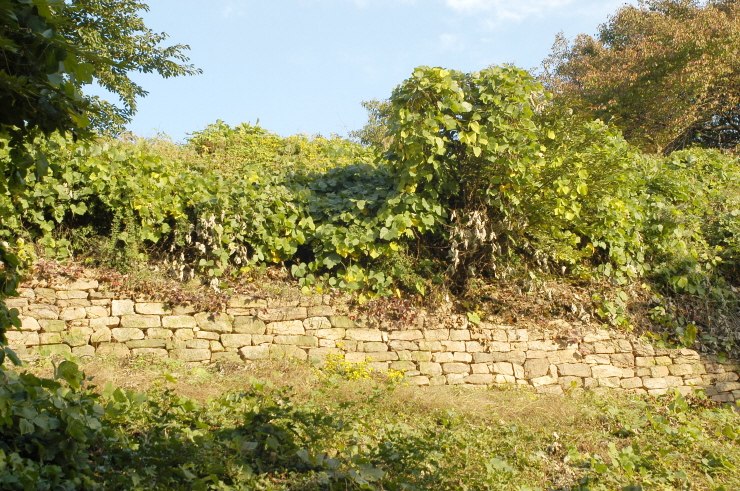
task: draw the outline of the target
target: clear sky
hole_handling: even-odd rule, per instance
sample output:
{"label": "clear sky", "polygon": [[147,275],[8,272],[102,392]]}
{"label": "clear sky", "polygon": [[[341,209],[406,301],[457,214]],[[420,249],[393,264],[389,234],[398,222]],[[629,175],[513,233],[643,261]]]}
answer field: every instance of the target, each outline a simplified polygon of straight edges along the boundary
{"label": "clear sky", "polygon": [[561,30],[569,39],[582,32],[591,34],[627,0],[149,0],[150,12],[142,14],[149,29],[170,34],[170,43],[189,44],[191,61],[205,72],[201,75],[164,80],[151,74],[134,77],[151,93],[139,102],[139,110],[129,129],[141,136],[154,136],[162,131],[177,141],[219,119],[232,125],[259,120],[264,128],[284,136],[299,133],[346,136],[348,131],[360,128],[367,119],[361,101],[375,98],[383,99],[419,65],[439,66],[468,72],[482,69],[492,64],[511,63],[526,69],[537,67],[549,53],[556,35]]}

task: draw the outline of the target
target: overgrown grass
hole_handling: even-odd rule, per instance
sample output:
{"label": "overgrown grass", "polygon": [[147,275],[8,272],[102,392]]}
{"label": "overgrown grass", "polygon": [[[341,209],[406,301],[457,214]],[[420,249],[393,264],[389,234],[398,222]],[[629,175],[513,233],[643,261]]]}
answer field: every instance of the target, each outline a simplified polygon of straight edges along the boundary
{"label": "overgrown grass", "polygon": [[[104,489],[431,490],[707,490],[738,490],[740,479],[735,464],[740,458],[740,419],[733,408],[718,407],[703,398],[671,394],[659,398],[572,391],[564,397],[541,397],[524,388],[409,387],[382,376],[365,377],[366,368],[330,365],[320,368],[302,363],[276,360],[248,365],[188,366],[172,361],[133,360],[123,362],[112,359],[91,361],[81,367],[97,386],[98,397],[82,390],[103,409],[102,429],[84,454],[91,464],[90,478]],[[38,374],[52,373],[44,366],[32,368]],[[3,436],[3,447],[11,443]]]}

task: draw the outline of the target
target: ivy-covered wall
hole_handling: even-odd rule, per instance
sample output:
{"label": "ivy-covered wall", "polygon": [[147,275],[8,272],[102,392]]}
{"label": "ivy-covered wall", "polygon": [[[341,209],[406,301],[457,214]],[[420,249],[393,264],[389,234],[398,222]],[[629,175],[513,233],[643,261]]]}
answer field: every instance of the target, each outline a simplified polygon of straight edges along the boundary
{"label": "ivy-covered wall", "polygon": [[97,280],[59,278],[48,281],[32,281],[20,289],[21,298],[7,300],[8,306],[19,309],[23,330],[7,332],[9,342],[24,360],[66,353],[81,357],[99,355],[172,357],[187,362],[247,361],[286,356],[318,360],[330,353],[340,353],[349,362],[370,361],[370,366],[382,370],[392,369],[404,372],[410,383],[420,385],[466,384],[473,385],[506,384],[530,385],[539,393],[559,394],[568,389],[604,387],[658,395],[673,387],[686,394],[699,387],[716,401],[729,402],[740,400],[738,363],[702,356],[690,349],[659,349],[622,333],[602,329],[576,330],[563,321],[554,321],[541,328],[524,329],[516,326],[470,323],[465,315],[420,313],[411,324],[400,326],[374,325],[350,315],[346,306],[325,295],[269,298],[234,296],[222,312],[198,312],[188,305],[172,305],[110,294]]}

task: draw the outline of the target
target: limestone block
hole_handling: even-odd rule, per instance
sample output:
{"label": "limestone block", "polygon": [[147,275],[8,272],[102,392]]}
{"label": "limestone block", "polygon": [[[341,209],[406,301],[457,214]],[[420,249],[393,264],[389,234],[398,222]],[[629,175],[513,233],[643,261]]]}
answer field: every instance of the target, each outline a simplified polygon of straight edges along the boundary
{"label": "limestone block", "polygon": [[143,329],[156,327],[160,327],[160,317],[155,315],[146,315],[129,314],[121,316],[120,326],[123,328],[134,328]]}
{"label": "limestone block", "polygon": [[667,367],[671,375],[675,376],[679,376],[690,375],[694,373],[692,365],[688,364],[675,364]]}
{"label": "limestone block", "polygon": [[[223,345],[222,345],[220,341],[210,340],[209,342],[210,344],[209,349],[210,349],[212,353],[225,351],[225,349]],[[234,349],[236,348],[232,348],[230,349]]]}
{"label": "limestone block", "polygon": [[652,372],[651,368],[638,368],[636,371],[636,375],[640,377],[648,376],[652,376]]}
{"label": "limestone block", "polygon": [[296,307],[300,304],[300,298],[291,294],[286,295],[267,299],[267,309],[286,309]]}
{"label": "limestone block", "polygon": [[72,355],[79,358],[86,357],[91,357],[95,355],[95,348],[90,345],[85,345],[81,346],[77,346],[72,348]]}
{"label": "limestone block", "polygon": [[21,321],[21,331],[40,331],[41,327],[38,320],[31,317],[23,316],[19,316],[19,320]]}
{"label": "limestone block", "polygon": [[633,347],[633,351],[636,356],[643,357],[654,357],[655,353],[653,346],[639,341],[632,342]]}
{"label": "limestone block", "polygon": [[103,342],[98,345],[96,349],[96,354],[101,355],[108,355],[120,357],[125,357],[130,356],[130,351],[128,347],[123,343]]}
{"label": "limestone block", "polygon": [[404,331],[393,331],[388,333],[389,340],[409,341],[413,341],[425,338],[421,330],[406,330]]}
{"label": "limestone block", "polygon": [[367,365],[370,370],[384,372],[388,370],[390,364],[389,362],[369,361]]}
{"label": "limestone block", "polygon": [[516,364],[523,365],[527,358],[527,355],[525,351],[512,351],[508,352],[503,352],[493,353],[493,362],[510,362]]}
{"label": "limestone block", "polygon": [[212,353],[211,358],[211,362],[216,363],[240,363],[242,360],[238,352],[231,351],[227,352],[225,351],[223,352],[216,352]]}
{"label": "limestone block", "polygon": [[120,325],[120,317],[112,317],[90,318],[90,327],[94,328],[103,327],[115,327]]}
{"label": "limestone block", "polygon": [[661,366],[667,366],[672,364],[673,363],[670,357],[666,356],[659,356],[655,358],[656,365]]}
{"label": "limestone block", "polygon": [[388,362],[397,361],[399,358],[398,354],[393,352],[366,352],[366,360],[374,362]]}
{"label": "limestone block", "polygon": [[426,362],[419,362],[419,370],[421,374],[426,375],[442,375],[443,371],[442,369],[442,365],[438,363]]}
{"label": "limestone block", "polygon": [[381,331],[377,329],[361,328],[356,328],[352,329],[347,329],[346,332],[345,338],[349,340],[361,341],[374,342],[382,342],[382,335]]}
{"label": "limestone block", "polygon": [[591,366],[585,363],[572,363],[570,364],[566,364],[558,365],[557,369],[560,376],[581,377],[592,377]]}
{"label": "limestone block", "polygon": [[628,353],[633,354],[633,349],[632,345],[628,340],[621,339],[613,341],[613,345],[617,353]]}
{"label": "limestone block", "polygon": [[362,351],[367,352],[373,353],[378,352],[385,352],[389,350],[389,348],[387,344],[383,342],[363,342],[362,347]]}
{"label": "limestone block", "polygon": [[57,320],[59,317],[59,308],[55,306],[51,305],[43,304],[33,304],[28,306],[24,313],[26,316],[34,318],[38,320]]}
{"label": "limestone block", "polygon": [[9,330],[5,333],[8,343],[8,345],[12,347],[29,346],[36,346],[40,344],[39,332],[30,331],[26,332],[14,330]]}
{"label": "limestone block", "polygon": [[544,385],[536,387],[535,390],[538,394],[549,395],[561,395],[564,393],[562,385],[556,384],[558,385]]}
{"label": "limestone block", "polygon": [[583,361],[591,365],[607,365],[611,363],[611,358],[607,355],[598,355],[590,354],[585,356]]}
{"label": "limestone block", "polygon": [[168,358],[168,350],[161,348],[136,348],[131,350],[131,356],[134,357],[145,356],[153,358]]}
{"label": "limestone block", "polygon": [[26,298],[11,298],[13,297],[3,300],[7,308],[10,309],[14,308],[20,311],[29,305],[29,300]]}
{"label": "limestone block", "polygon": [[40,320],[37,320],[43,332],[58,332],[66,330],[66,322],[59,320],[55,320],[44,319]]}
{"label": "limestone block", "polygon": [[498,363],[493,363],[492,368],[492,373],[498,374],[514,376],[514,367],[512,363],[506,362],[496,362]]}
{"label": "limestone block", "polygon": [[196,331],[194,332],[196,340],[197,339],[203,339],[211,341],[215,341],[219,340],[221,335],[219,333],[210,331]]}
{"label": "limestone block", "polygon": [[63,355],[72,353],[71,347],[65,344],[51,344],[47,345],[39,346],[38,351],[40,357],[46,357],[56,355]]}
{"label": "limestone block", "polygon": [[544,376],[549,372],[550,368],[550,362],[546,359],[528,359],[524,364],[525,378],[530,380],[536,378]]}
{"label": "limestone block", "polygon": [[466,351],[465,341],[441,341],[442,346],[444,347],[445,351],[455,352],[456,351]]}
{"label": "limestone block", "polygon": [[660,378],[668,376],[670,373],[669,368],[666,366],[655,366],[650,368],[651,372],[651,376],[655,378]]}
{"label": "limestone block", "polygon": [[329,315],[328,318],[332,326],[335,327],[349,329],[356,327],[355,322],[347,316]]}
{"label": "limestone block", "polygon": [[417,342],[419,350],[426,351],[432,351],[436,352],[445,350],[440,341],[421,341],[421,340]]}
{"label": "limestone block", "polygon": [[432,360],[432,352],[424,351],[412,351],[411,354],[411,358],[413,361],[422,362],[431,362]]}
{"label": "limestone block", "polygon": [[529,359],[543,359],[548,358],[548,353],[547,351],[539,350],[527,350],[526,352],[525,350],[526,358]]}
{"label": "limestone block", "polygon": [[559,349],[559,345],[555,342],[551,340],[544,340],[540,341],[530,341],[526,344],[529,350],[542,351],[554,351]]}
{"label": "limestone block", "polygon": [[264,335],[266,332],[266,324],[258,318],[253,316],[238,316],[234,318],[233,325],[233,332],[237,334],[241,334]]}
{"label": "limestone block", "polygon": [[318,347],[318,340],[315,336],[299,335],[295,335],[291,336],[287,335],[280,335],[274,337],[273,342],[277,345],[281,345],[298,346],[305,347],[314,348]]}
{"label": "limestone block", "polygon": [[551,364],[573,363],[579,361],[581,357],[580,356],[576,349],[567,349],[561,350],[547,352],[547,357]]}
{"label": "limestone block", "polygon": [[500,384],[515,384],[516,382],[516,378],[512,376],[508,375],[497,374],[493,376],[493,383]]}
{"label": "limestone block", "polygon": [[177,316],[187,315],[194,314],[196,310],[194,306],[189,304],[182,304],[178,305],[174,305],[172,311],[172,315]]}
{"label": "limestone block", "polygon": [[596,379],[589,377],[583,379],[584,387],[584,388],[589,389],[593,388],[598,387],[599,383],[600,382]]}
{"label": "limestone block", "polygon": [[57,298],[56,291],[50,288],[36,288],[35,291],[36,295],[34,300],[39,303],[43,303],[52,304],[56,302]]}
{"label": "limestone block", "polygon": [[430,386],[437,386],[444,385],[448,382],[447,381],[446,377],[443,375],[437,375],[433,376],[429,376],[430,384]]}
{"label": "limestone block", "polygon": [[327,328],[325,329],[318,329],[316,332],[316,336],[321,339],[326,339],[335,341],[343,339],[345,335],[346,330],[342,328]]}
{"label": "limestone block", "polygon": [[477,385],[488,385],[493,383],[494,376],[490,374],[473,374],[468,376],[464,378],[464,383],[468,384]]}
{"label": "limestone block", "polygon": [[470,330],[455,329],[450,331],[450,341],[467,341],[471,340]]}
{"label": "limestone block", "polygon": [[547,385],[557,384],[559,379],[548,375],[537,377],[530,379],[530,383],[531,383],[533,387],[539,387]]}
{"label": "limestone block", "polygon": [[719,382],[715,384],[715,389],[719,392],[726,392],[740,390],[740,383],[736,382]]}
{"label": "limestone block", "polygon": [[111,329],[111,334],[113,339],[118,342],[121,343],[132,340],[144,339],[144,333],[141,329],[135,328],[129,328],[123,327],[121,328],[115,328]]}
{"label": "limestone block", "polygon": [[111,315],[114,316],[132,315],[135,314],[135,302],[132,300],[117,300],[113,299],[111,303]]}
{"label": "limestone block", "polygon": [[684,377],[684,384],[688,386],[699,386],[703,385],[703,380],[701,377],[697,377],[693,378]]}
{"label": "limestone block", "polygon": [[234,308],[267,308],[267,301],[263,299],[242,295],[234,295],[229,300],[228,306]]}
{"label": "limestone block", "polygon": [[93,319],[106,318],[110,316],[110,310],[108,307],[98,306],[91,306],[85,307],[85,311],[87,319]]}
{"label": "limestone block", "polygon": [[491,369],[489,365],[485,363],[480,363],[482,364],[471,364],[471,370],[473,374],[484,374],[491,373]]}
{"label": "limestone block", "polygon": [[210,349],[210,341],[206,339],[193,339],[185,341],[185,347],[188,349]]}
{"label": "limestone block", "polygon": [[209,361],[211,357],[211,351],[206,348],[204,349],[175,349],[170,352],[170,357],[187,362]]}
{"label": "limestone block", "polygon": [[146,330],[146,337],[152,339],[169,339],[173,337],[173,331],[169,329],[161,328],[150,328]]}
{"label": "limestone block", "polygon": [[[500,342],[494,341],[492,342],[488,342],[487,345],[490,352],[508,352],[512,351],[511,343],[505,342]],[[479,351],[484,351],[483,349]]]}
{"label": "limestone block", "polygon": [[86,345],[90,342],[91,336],[94,331],[88,327],[73,327],[66,331],[61,333],[63,342],[73,347]]}
{"label": "limestone block", "polygon": [[456,352],[452,355],[454,355],[453,361],[455,362],[468,363],[468,364],[472,362],[472,356],[470,353],[464,352]]}
{"label": "limestone block", "polygon": [[428,329],[423,332],[425,341],[440,341],[449,340],[450,334],[450,329]]}
{"label": "limestone block", "polygon": [[240,348],[246,346],[252,345],[252,336],[249,334],[222,334],[220,339],[223,347],[228,348]]}
{"label": "limestone block", "polygon": [[444,374],[466,374],[470,373],[470,366],[465,363],[442,363],[442,370]]}
{"label": "limestone block", "polygon": [[665,379],[668,386],[669,387],[678,387],[684,385],[683,378],[678,376],[666,376]]}
{"label": "limestone block", "polygon": [[171,307],[164,303],[160,302],[138,302],[135,306],[135,312],[139,314],[148,315],[168,315],[172,313]]}
{"label": "limestone block", "polygon": [[358,351],[357,348],[358,342],[353,340],[350,340],[344,339],[340,341],[337,341],[337,346],[342,349],[346,351]]}
{"label": "limestone block", "polygon": [[57,291],[56,294],[57,298],[62,300],[81,299],[88,299],[89,295],[88,291],[76,290],[71,290],[67,291]]}
{"label": "limestone block", "polygon": [[[142,340],[132,340],[125,343],[128,348],[132,349],[137,348],[165,348],[167,342],[163,339],[144,339]],[[132,351],[132,355],[134,354]]]}
{"label": "limestone block", "polygon": [[634,371],[630,369],[616,367],[611,365],[597,365],[592,367],[591,366],[592,373],[592,377],[597,379],[613,377],[620,378],[629,378],[634,377]]}
{"label": "limestone block", "polygon": [[319,338],[318,340],[319,344],[319,347],[329,348],[333,348],[337,347],[337,342],[333,340]]}
{"label": "limestone block", "polygon": [[94,344],[106,342],[110,342],[112,338],[111,328],[105,327],[100,327],[95,329],[90,338],[90,342]]}
{"label": "limestone block", "polygon": [[414,342],[410,341],[393,340],[389,342],[390,349],[398,351],[411,351],[418,350],[418,344]]}
{"label": "limestone block", "polygon": [[313,306],[309,306],[307,309],[307,315],[310,317],[322,317],[326,318],[330,316],[334,315],[334,311],[332,307],[327,305],[317,305]]}
{"label": "limestone block", "polygon": [[[495,361],[499,361],[494,359],[494,355],[490,353],[473,353],[473,359],[474,363],[489,363]],[[509,353],[496,353],[503,356],[507,356]],[[507,359],[508,362],[508,356]]]}
{"label": "limestone block", "polygon": [[202,312],[194,315],[198,327],[202,330],[223,333],[230,333],[233,329],[231,319],[229,315],[220,313],[212,313]]}
{"label": "limestone block", "polygon": [[239,349],[239,354],[240,352],[242,358],[246,360],[254,360],[267,359],[270,355],[270,351],[269,346],[266,345],[262,346],[246,346]]}
{"label": "limestone block", "polygon": [[692,361],[700,361],[700,356],[698,352],[694,350],[686,348],[685,348],[678,350],[678,354],[682,357],[690,359]]}
{"label": "limestone block", "polygon": [[690,364],[692,368],[692,373],[694,374],[701,375],[707,373],[703,364],[699,362],[695,362]]}
{"label": "limestone block", "polygon": [[618,377],[606,377],[598,379],[600,387],[613,388],[620,388],[621,379]]}
{"label": "limestone block", "polygon": [[177,341],[186,341],[195,338],[195,334],[194,330],[190,329],[175,329],[173,335],[173,339]]}
{"label": "limestone block", "polygon": [[454,357],[453,353],[447,352],[439,352],[433,354],[432,358],[435,363],[451,363],[454,361]]}
{"label": "limestone block", "polygon": [[366,362],[369,356],[365,353],[361,352],[346,352],[344,356],[345,361],[349,363],[362,363]]}
{"label": "limestone block", "polygon": [[39,333],[39,345],[52,345],[61,343],[62,340],[60,332],[55,332],[51,333]]}
{"label": "limestone block", "polygon": [[464,380],[466,375],[462,373],[453,373],[445,375],[446,385],[456,385],[465,384]]}
{"label": "limestone block", "polygon": [[529,331],[526,329],[512,329],[507,332],[507,337],[509,342],[529,342]]}
{"label": "limestone block", "polygon": [[486,352],[485,348],[480,342],[476,341],[466,341],[465,344],[465,350],[469,353]]}
{"label": "limestone block", "polygon": [[666,394],[668,390],[667,388],[660,388],[658,389],[650,389],[647,391],[649,395],[654,396],[658,396]]}
{"label": "limestone block", "polygon": [[260,319],[266,322],[278,322],[296,320],[305,320],[308,316],[307,307],[284,307],[282,308],[273,308],[260,310],[257,315]]}
{"label": "limestone block", "polygon": [[635,360],[635,366],[640,367],[651,367],[655,366],[655,358],[651,356],[647,356],[649,357],[636,357]]}
{"label": "limestone block", "polygon": [[612,354],[616,352],[614,345],[611,341],[598,341],[594,343],[594,353],[599,354]]}
{"label": "limestone block", "polygon": [[[311,330],[331,330],[332,328],[331,324],[326,317],[309,317],[303,321],[304,328]],[[343,330],[344,329],[338,329]]]}
{"label": "limestone block", "polygon": [[82,319],[86,319],[86,312],[84,307],[68,307],[61,310],[59,314],[59,319],[67,321]]}
{"label": "limestone block", "polygon": [[72,307],[89,307],[92,305],[90,301],[85,299],[71,299],[69,300],[57,300],[56,305],[62,309]]}
{"label": "limestone block", "polygon": [[88,290],[95,289],[99,288],[99,284],[97,280],[86,278],[77,278],[79,279],[64,281],[53,285],[54,289],[63,291],[76,290]]}
{"label": "limestone block", "polygon": [[583,378],[574,376],[567,376],[565,377],[559,377],[558,381],[563,389],[567,390],[575,388],[583,388]]}
{"label": "limestone block", "polygon": [[420,376],[408,377],[404,380],[410,385],[421,386],[426,386],[431,385],[431,382],[429,378],[425,376],[421,375]]}
{"label": "limestone block", "polygon": [[269,349],[270,349],[270,356],[277,358],[295,358],[304,361],[308,359],[308,355],[306,350],[299,348],[295,346],[287,345],[271,345]]}
{"label": "limestone block", "polygon": [[642,379],[644,387],[649,390],[656,389],[667,389],[668,387],[666,380],[662,378],[643,377]]}

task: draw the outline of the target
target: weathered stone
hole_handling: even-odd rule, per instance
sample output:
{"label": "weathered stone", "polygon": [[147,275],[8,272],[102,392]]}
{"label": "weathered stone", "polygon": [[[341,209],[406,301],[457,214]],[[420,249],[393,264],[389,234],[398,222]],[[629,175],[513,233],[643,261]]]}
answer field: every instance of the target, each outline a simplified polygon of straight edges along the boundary
{"label": "weathered stone", "polygon": [[99,327],[92,333],[90,338],[90,342],[94,344],[106,342],[111,342],[112,336],[111,329],[107,327]]}
{"label": "weathered stone", "polygon": [[175,349],[170,352],[170,357],[177,359],[187,362],[209,361],[211,357],[211,350],[207,349]]}
{"label": "weathered stone", "polygon": [[59,308],[55,306],[51,305],[41,304],[33,304],[28,307],[24,313],[29,317],[34,318],[38,320],[57,320],[59,317]]}
{"label": "weathered stone", "polygon": [[332,307],[327,305],[316,305],[314,306],[309,306],[307,310],[307,315],[310,317],[321,317],[325,318],[334,315],[334,311]]}
{"label": "weathered stone", "polygon": [[71,347],[65,344],[51,344],[47,345],[39,346],[38,350],[40,357],[46,357],[56,355],[63,355],[72,353]]}
{"label": "weathered stone", "polygon": [[77,346],[72,348],[72,355],[79,358],[87,357],[91,357],[95,355],[95,348],[90,345],[85,345],[81,346]]}
{"label": "weathered stone", "polygon": [[531,383],[533,387],[539,387],[547,385],[550,385],[558,383],[558,379],[548,375],[537,377],[530,379],[530,383]]}
{"label": "weathered stone", "polygon": [[135,314],[135,302],[132,300],[117,300],[113,299],[111,303],[111,315],[114,316],[132,315]]}
{"label": "weathered stone", "polygon": [[374,362],[388,362],[397,361],[399,358],[397,353],[386,351],[388,352],[366,352],[366,360]]}
{"label": "weathered stone", "polygon": [[529,350],[554,351],[559,349],[559,345],[551,340],[544,340],[540,341],[530,341],[526,344]]}
{"label": "weathered stone", "polygon": [[442,375],[443,371],[442,370],[442,365],[438,363],[427,362],[421,361],[423,362],[419,362],[419,370],[421,374],[428,375]]}
{"label": "weathered stone", "polygon": [[277,345],[287,345],[305,347],[314,348],[318,347],[318,340],[315,336],[299,335],[290,336],[286,335],[281,336],[275,336],[273,342]]}
{"label": "weathered stone", "polygon": [[77,290],[71,290],[67,291],[60,291],[56,292],[57,298],[62,300],[81,299],[88,299],[89,293],[85,291]]}
{"label": "weathered stone", "polygon": [[271,345],[270,348],[270,356],[276,358],[295,358],[304,361],[308,359],[308,356],[306,351],[295,346],[287,345]]}
{"label": "weathered stone", "polygon": [[40,331],[41,327],[38,320],[31,317],[19,316],[19,320],[21,321],[21,331]]}
{"label": "weathered stone", "polygon": [[141,329],[135,328],[127,328],[115,328],[111,329],[111,334],[113,339],[118,342],[121,343],[132,340],[144,339],[144,333]]}
{"label": "weathered stone", "polygon": [[282,307],[284,308],[266,309],[260,310],[257,315],[262,320],[269,323],[272,322],[279,322],[297,320],[302,320],[308,318],[308,313],[306,307]]}
{"label": "weathered stone", "polygon": [[305,329],[301,320],[292,320],[290,321],[286,321],[274,322],[267,324],[267,333],[275,335],[305,335]]}
{"label": "weathered stone", "polygon": [[669,372],[674,376],[679,376],[690,375],[694,373],[692,365],[688,364],[680,364],[676,365],[672,365],[668,367]]}
{"label": "weathered stone", "polygon": [[204,339],[195,339],[185,341],[185,348],[190,349],[210,349],[210,340]]}
{"label": "weathered stone", "polygon": [[[498,361],[500,360],[495,360],[493,354],[489,353],[473,353],[473,359],[475,363],[489,363],[494,361]],[[508,357],[507,356],[506,361],[508,361]]]}
{"label": "weathered stone", "polygon": [[246,346],[239,349],[239,352],[244,360],[256,360],[265,359],[269,358],[270,354],[270,347],[266,345],[264,346]]}
{"label": "weathered stone", "polygon": [[485,363],[480,363],[482,364],[471,364],[471,369],[472,373],[477,374],[484,374],[491,373],[491,370],[489,365]]}
{"label": "weathered stone", "polygon": [[130,356],[130,350],[125,344],[121,343],[114,343],[102,342],[96,349],[96,354],[101,355],[110,355],[120,357],[125,357]]}
{"label": "weathered stone", "polygon": [[639,341],[632,342],[634,354],[639,357],[654,357],[655,353],[653,346]]}
{"label": "weathered stone", "polygon": [[196,321],[198,326],[201,330],[223,333],[229,333],[233,331],[231,318],[227,314],[202,312],[194,315]]}
{"label": "weathered stone", "polygon": [[203,339],[211,341],[215,341],[219,340],[221,335],[219,333],[210,331],[196,331],[194,332],[196,340],[197,339]]}
{"label": "weathered stone", "polygon": [[121,316],[121,322],[120,324],[121,328],[136,328],[141,329],[152,328],[161,326],[160,317],[155,315],[145,315],[129,314]]}
{"label": "weathered stone", "polygon": [[535,390],[538,394],[547,395],[561,395],[564,393],[562,385],[556,384],[558,385],[544,385],[536,387]]}
{"label": "weathered stone", "polygon": [[13,297],[3,300],[7,308],[10,309],[14,308],[19,310],[19,311],[29,305],[29,300],[26,298],[11,298]]}
{"label": "weathered stone", "polygon": [[657,356],[655,359],[656,365],[661,366],[667,366],[672,364],[673,363],[670,357],[668,356]]}
{"label": "weathered stone", "polygon": [[353,320],[346,316],[331,315],[327,317],[333,327],[349,329],[356,327]]}
{"label": "weathered stone", "polygon": [[445,350],[440,341],[423,341],[421,340],[417,342],[419,350],[426,351],[431,351],[436,352]]}
{"label": "weathered stone", "polygon": [[629,368],[635,366],[635,357],[630,353],[618,353],[616,354],[612,354],[610,357],[613,365],[623,368]]}
{"label": "weathered stone", "polygon": [[389,350],[389,348],[387,344],[383,342],[363,342],[362,347],[362,351],[367,352],[373,353],[380,352],[385,352]]}
{"label": "weathered stone", "polygon": [[234,318],[233,327],[233,332],[239,334],[265,335],[266,331],[266,324],[258,318],[253,316],[238,316]]}
{"label": "weathered stone", "polygon": [[506,342],[497,342],[488,342],[487,344],[489,351],[494,352],[508,352],[512,351],[512,347],[510,343]]}
{"label": "weathered stone", "polygon": [[583,378],[574,376],[567,376],[565,377],[559,377],[558,381],[563,389],[568,390],[576,388],[583,388]]}
{"label": "weathered stone", "polygon": [[465,363],[446,363],[442,364],[443,374],[453,374],[451,373],[460,374],[465,374],[470,373],[470,366]]}
{"label": "weathered stone", "polygon": [[504,362],[496,362],[498,363],[493,363],[492,368],[492,373],[498,374],[514,376],[514,369],[512,363]]}
{"label": "weathered stone", "polygon": [[649,357],[636,357],[635,360],[635,365],[638,367],[650,367],[655,366],[655,358],[651,356],[647,356]]}
{"label": "weathered stone", "polygon": [[473,374],[468,376],[464,378],[464,383],[468,384],[477,385],[487,385],[492,384],[494,380],[494,376],[490,374]]}
{"label": "weathered stone", "polygon": [[131,350],[131,356],[134,357],[144,356],[154,358],[168,358],[168,352],[166,349],[158,348],[136,348]]}
{"label": "weathered stone", "polygon": [[69,300],[57,300],[56,305],[63,309],[73,307],[89,307],[92,305],[90,301],[85,299],[71,299]]}
{"label": "weathered stone", "polygon": [[630,378],[634,376],[634,371],[629,369],[625,369],[617,367],[610,365],[598,365],[591,368],[592,372],[592,377],[598,379],[614,377],[619,378]]}
{"label": "weathered stone", "polygon": [[592,376],[591,370],[591,366],[587,364],[583,363],[572,363],[570,364],[566,364],[558,365],[557,369],[560,376],[588,377]]}
{"label": "weathered stone", "polygon": [[160,302],[153,303],[143,302],[139,302],[141,303],[136,303],[135,308],[136,313],[146,315],[169,315],[172,311],[171,307],[164,303]]}
{"label": "weathered stone", "polygon": [[668,367],[666,366],[655,366],[650,368],[652,378],[662,378],[668,376],[670,372]]}
{"label": "weathered stone", "polygon": [[69,307],[61,310],[59,314],[59,319],[66,321],[74,320],[79,319],[86,319],[86,312],[84,307]]}
{"label": "weathered stone", "polygon": [[327,330],[332,328],[331,324],[326,317],[310,317],[302,321],[305,329],[312,330]]}
{"label": "weathered stone", "polygon": [[194,306],[189,304],[180,304],[178,305],[174,305],[172,311],[172,315],[176,316],[180,316],[185,315],[194,314],[196,310]]}
{"label": "weathered stone", "polygon": [[470,330],[464,330],[454,329],[450,331],[450,341],[467,341],[471,340]]}
{"label": "weathered stone", "polygon": [[14,348],[22,346],[36,346],[40,344],[39,333],[31,331],[27,332],[13,330],[9,330],[5,333],[8,343],[8,345]]}
{"label": "weathered stone", "polygon": [[453,353],[447,352],[436,352],[438,353],[433,353],[433,354],[432,358],[434,362],[439,363],[451,363],[454,361],[454,357]]}
{"label": "weathered stone", "polygon": [[258,299],[258,298],[241,295],[235,295],[237,296],[232,296],[229,300],[228,306],[234,308],[267,308],[267,301],[264,299]]}
{"label": "weathered stone", "polygon": [[382,342],[382,332],[376,329],[360,328],[356,328],[347,330],[345,335],[346,339],[359,341],[372,342]]}
{"label": "weathered stone", "polygon": [[524,364],[525,378],[530,380],[544,376],[549,372],[550,368],[550,362],[546,359],[527,359]]}
{"label": "weathered stone", "polygon": [[667,389],[668,386],[665,379],[661,378],[643,377],[642,380],[644,388],[649,390],[654,389]]}
{"label": "weathered stone", "polygon": [[216,352],[212,353],[211,358],[211,362],[216,363],[225,363],[223,362],[232,363],[240,363],[242,360],[238,352],[233,351],[229,352]]}
{"label": "weathered stone", "polygon": [[90,327],[96,328],[99,327],[115,327],[120,325],[120,317],[103,317],[99,318],[90,318]]}
{"label": "weathered stone", "polygon": [[106,318],[110,316],[110,310],[108,307],[98,306],[91,306],[85,307],[86,317],[89,319],[95,319]]}
{"label": "weathered stone", "polygon": [[584,357],[583,361],[591,365],[607,365],[611,363],[611,358],[607,355],[597,355],[589,354]]}
{"label": "weathered stone", "polygon": [[666,382],[669,388],[673,387],[673,388],[681,386],[683,386],[683,378],[678,376],[669,376],[665,377]]}
{"label": "weathered stone", "polygon": [[740,383],[736,382],[720,382],[715,385],[715,389],[719,392],[726,392],[740,390]]}
{"label": "weathered stone", "polygon": [[449,340],[450,334],[450,329],[428,329],[423,332],[424,338],[427,341],[438,341]]}
{"label": "weathered stone", "polygon": [[644,383],[640,377],[634,377],[632,378],[621,379],[620,383],[621,387],[625,389],[629,389],[642,388]]}
{"label": "weathered stone", "polygon": [[565,350],[560,350],[547,352],[547,358],[551,364],[573,363],[578,361],[580,359],[580,355],[578,355],[576,349],[567,349]]}
{"label": "weathered stone", "polygon": [[425,339],[422,331],[418,330],[407,330],[405,331],[393,331],[388,334],[389,340],[412,341],[421,339]]}
{"label": "weathered stone", "polygon": [[50,333],[39,333],[39,345],[50,345],[57,344],[61,343],[62,338],[60,332],[54,332]]}
{"label": "weathered stone", "polygon": [[89,343],[93,329],[86,327],[76,326],[78,327],[71,327],[68,331],[62,332],[62,341],[67,344],[74,347],[79,346],[86,345]]}
{"label": "weathered stone", "polygon": [[594,343],[594,352],[597,354],[612,354],[616,352],[614,345],[611,341],[599,341]]}
{"label": "weathered stone", "polygon": [[251,345],[252,341],[252,336],[249,334],[221,334],[221,341],[222,345],[226,348],[238,348]]}
{"label": "weathered stone", "polygon": [[455,362],[468,363],[468,364],[472,362],[472,356],[470,353],[464,352],[455,352],[454,354],[453,361]]}
{"label": "weathered stone", "polygon": [[128,348],[164,348],[166,345],[166,341],[163,339],[145,339],[141,340],[132,340],[125,343]]}

